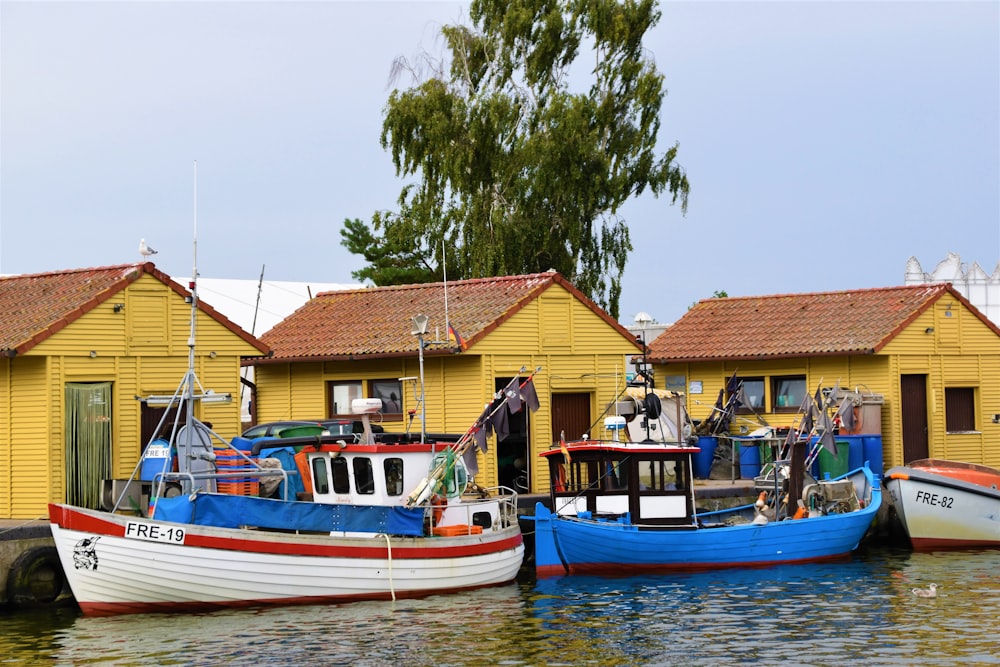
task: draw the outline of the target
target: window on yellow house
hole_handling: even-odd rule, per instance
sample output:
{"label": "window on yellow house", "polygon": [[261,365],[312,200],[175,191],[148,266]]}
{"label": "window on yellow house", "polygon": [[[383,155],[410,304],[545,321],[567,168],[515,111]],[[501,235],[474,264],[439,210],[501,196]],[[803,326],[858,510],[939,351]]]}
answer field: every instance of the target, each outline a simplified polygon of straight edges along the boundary
{"label": "window on yellow house", "polygon": [[745,402],[740,404],[737,408],[737,413],[744,414],[764,412],[765,402],[765,378],[761,377],[741,377],[737,379],[742,382],[744,397]]}
{"label": "window on yellow house", "polygon": [[797,412],[801,406],[806,393],[806,379],[804,375],[798,376],[772,376],[772,412],[778,413],[783,412]]}
{"label": "window on yellow house", "polygon": [[356,399],[367,398],[377,398],[383,403],[380,412],[384,417],[402,419],[403,403],[402,383],[397,379],[378,379],[365,382],[359,381],[341,381],[328,383],[328,416],[332,418],[353,418],[352,402]]}
{"label": "window on yellow house", "polygon": [[946,431],[950,433],[976,431],[975,399],[975,389],[970,387],[945,388],[946,418]]}
{"label": "window on yellow house", "polygon": [[400,380],[373,380],[369,382],[369,397],[381,399],[382,404],[381,413],[385,416],[392,418],[402,418],[402,411],[403,400],[402,390],[402,384]]}
{"label": "window on yellow house", "polygon": [[328,383],[329,417],[352,417],[352,400],[363,398],[362,383],[359,381],[351,381],[349,382],[332,382]]}

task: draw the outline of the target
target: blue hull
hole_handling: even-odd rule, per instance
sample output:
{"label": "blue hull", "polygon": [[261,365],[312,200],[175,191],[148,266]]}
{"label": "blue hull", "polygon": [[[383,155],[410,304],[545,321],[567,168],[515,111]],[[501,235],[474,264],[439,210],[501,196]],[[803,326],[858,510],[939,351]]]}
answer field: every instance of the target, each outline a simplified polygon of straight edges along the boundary
{"label": "blue hull", "polygon": [[[536,507],[536,570],[540,576],[566,574],[632,574],[644,572],[742,567],[830,559],[846,555],[856,548],[872,524],[881,503],[881,491],[868,468],[862,468],[871,489],[871,497],[866,507],[854,512],[775,522],[763,525],[745,524],[731,526],[701,527],[642,528],[622,522],[605,522],[554,515],[540,502]],[[720,518],[725,512],[716,512],[699,518]]]}

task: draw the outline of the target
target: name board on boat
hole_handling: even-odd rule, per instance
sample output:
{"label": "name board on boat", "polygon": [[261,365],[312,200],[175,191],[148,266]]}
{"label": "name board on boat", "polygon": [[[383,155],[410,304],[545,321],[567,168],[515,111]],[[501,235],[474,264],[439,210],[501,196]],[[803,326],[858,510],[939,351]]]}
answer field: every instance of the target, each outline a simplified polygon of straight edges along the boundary
{"label": "name board on boat", "polygon": [[166,526],[154,523],[138,522],[128,522],[125,527],[125,537],[135,539],[158,542],[163,542],[175,544],[184,544],[185,538],[185,529],[175,526]]}

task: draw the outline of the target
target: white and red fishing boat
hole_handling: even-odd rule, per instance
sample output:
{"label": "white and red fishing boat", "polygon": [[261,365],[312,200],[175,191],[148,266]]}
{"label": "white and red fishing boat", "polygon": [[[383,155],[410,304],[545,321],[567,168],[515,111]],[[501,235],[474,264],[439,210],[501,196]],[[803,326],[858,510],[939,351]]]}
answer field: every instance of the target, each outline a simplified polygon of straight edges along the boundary
{"label": "white and red fishing boat", "polygon": [[[514,378],[465,433],[444,441],[425,442],[425,435],[373,433],[368,414],[382,406],[379,400],[361,399],[352,406],[362,425],[357,436],[323,434],[301,438],[227,441],[192,416],[194,402],[215,395],[194,393],[199,384],[193,372],[194,314],[187,374],[173,397],[162,397],[168,405],[181,406],[172,428],[161,423],[156,432],[172,434],[169,439],[150,443],[136,471],[154,469],[150,508],[127,514],[118,511],[122,499],[108,512],[60,504],[49,504],[50,525],[64,573],[81,610],[88,615],[207,610],[229,607],[304,604],[412,597],[504,584],[513,580],[522,564],[524,549],[517,516],[516,492],[500,487],[468,493],[469,475],[463,457],[472,453],[472,445],[482,445],[494,415],[530,388],[531,378]],[[197,304],[196,288],[192,282],[192,312]]]}
{"label": "white and red fishing boat", "polygon": [[956,549],[965,548],[1000,547],[1000,471],[983,465],[936,459],[921,459],[902,466],[893,467],[885,474],[885,482],[896,517],[915,550]]}

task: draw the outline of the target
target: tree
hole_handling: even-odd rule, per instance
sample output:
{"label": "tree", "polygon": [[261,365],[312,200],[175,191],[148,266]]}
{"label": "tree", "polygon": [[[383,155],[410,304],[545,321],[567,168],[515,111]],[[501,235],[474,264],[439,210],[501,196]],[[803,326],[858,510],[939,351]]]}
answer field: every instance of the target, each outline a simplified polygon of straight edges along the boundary
{"label": "tree", "polygon": [[[456,24],[441,29],[450,56],[446,75],[443,63],[428,58],[420,62],[430,67],[433,75],[400,58],[393,71],[413,74],[415,87],[392,92],[386,106],[381,143],[390,152],[398,176],[417,179],[404,185],[398,199],[399,210],[374,213],[371,229],[359,220],[346,221],[341,244],[370,263],[353,276],[380,284],[407,282],[417,275],[440,281],[443,262],[449,278],[459,279],[557,270],[617,318],[621,293],[621,280],[632,243],[620,206],[648,189],[657,196],[668,191],[685,212],[689,190],[686,173],[676,162],[677,144],[658,157],[654,152],[664,91],[663,78],[642,46],[642,38],[661,18],[654,0],[473,0],[469,9],[474,28]],[[581,53],[594,63],[587,73],[578,61]]]}

